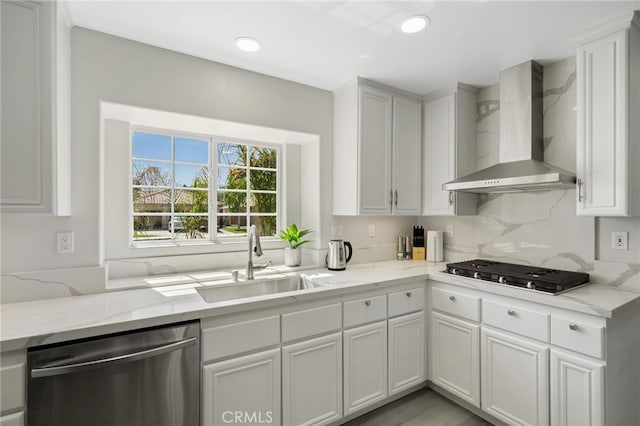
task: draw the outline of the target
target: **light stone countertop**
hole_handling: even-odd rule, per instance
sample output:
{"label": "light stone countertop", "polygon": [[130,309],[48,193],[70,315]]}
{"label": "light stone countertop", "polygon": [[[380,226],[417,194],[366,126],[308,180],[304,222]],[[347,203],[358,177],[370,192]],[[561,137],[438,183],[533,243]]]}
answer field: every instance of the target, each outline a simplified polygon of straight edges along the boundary
{"label": "light stone countertop", "polygon": [[[350,265],[346,271],[333,272],[324,268],[300,270],[320,288],[207,304],[197,293],[194,287],[230,281],[210,281],[214,279],[227,278],[229,274],[218,272],[204,272],[160,277],[128,279],[126,285],[148,286],[154,284],[166,284],[161,286],[109,292],[105,293],[0,305],[0,342],[2,351],[18,349],[146,327],[319,299],[411,282],[422,279],[429,279],[481,291],[520,299],[607,318],[623,307],[640,300],[640,294],[614,289],[604,285],[592,284],[555,296],[443,273],[446,264],[408,261],[388,261],[368,264]],[[265,272],[271,274],[291,274],[291,268],[275,268]],[[113,287],[125,286],[121,281]]]}

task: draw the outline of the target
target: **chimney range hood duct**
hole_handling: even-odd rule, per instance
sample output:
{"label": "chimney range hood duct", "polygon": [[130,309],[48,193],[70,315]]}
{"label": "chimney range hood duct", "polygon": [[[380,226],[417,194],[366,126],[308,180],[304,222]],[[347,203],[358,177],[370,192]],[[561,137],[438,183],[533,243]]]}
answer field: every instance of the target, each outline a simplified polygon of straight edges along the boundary
{"label": "chimney range hood duct", "polygon": [[478,193],[496,193],[575,188],[576,178],[572,173],[550,165],[543,162],[543,142],[542,85],[542,66],[533,60],[501,71],[500,79],[500,163],[444,184],[442,190]]}

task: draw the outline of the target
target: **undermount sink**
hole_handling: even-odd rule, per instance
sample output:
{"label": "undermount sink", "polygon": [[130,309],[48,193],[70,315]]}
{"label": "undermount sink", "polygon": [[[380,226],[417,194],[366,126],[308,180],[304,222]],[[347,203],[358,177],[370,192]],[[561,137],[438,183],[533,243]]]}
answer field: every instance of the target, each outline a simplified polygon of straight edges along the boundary
{"label": "undermount sink", "polygon": [[310,289],[319,287],[311,281],[300,276],[287,276],[289,277],[265,278],[255,280],[216,284],[208,286],[196,288],[200,296],[208,303],[213,303],[246,298]]}

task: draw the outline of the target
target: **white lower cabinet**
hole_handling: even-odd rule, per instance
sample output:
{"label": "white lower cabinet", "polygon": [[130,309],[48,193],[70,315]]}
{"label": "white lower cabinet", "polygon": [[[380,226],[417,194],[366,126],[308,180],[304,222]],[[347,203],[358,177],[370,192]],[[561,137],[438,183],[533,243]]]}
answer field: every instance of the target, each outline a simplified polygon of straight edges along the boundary
{"label": "white lower cabinet", "polygon": [[388,394],[392,395],[418,384],[424,381],[424,342],[425,336],[424,315],[421,311],[388,320],[388,351],[389,357],[388,370]]}
{"label": "white lower cabinet", "polygon": [[20,413],[16,413],[0,417],[0,426],[23,426],[24,424],[24,412],[18,412]]}
{"label": "white lower cabinet", "polygon": [[282,347],[283,419],[283,425],[322,425],[330,423],[342,417],[342,333],[336,333],[320,337]]}
{"label": "white lower cabinet", "polygon": [[431,317],[431,339],[430,346],[431,380],[436,384],[475,406],[480,408],[480,325],[472,323],[434,312]]}
{"label": "white lower cabinet", "polygon": [[481,345],[482,409],[492,415],[509,424],[516,425],[534,425],[543,426],[549,424],[549,348],[529,340],[502,333],[483,327],[481,332],[482,338]]}
{"label": "white lower cabinet", "polygon": [[567,353],[553,349],[551,353],[551,424],[567,426],[595,426],[604,424],[604,362],[590,361],[584,357],[571,355]]}
{"label": "white lower cabinet", "polygon": [[386,321],[375,323],[344,331],[343,335],[344,363],[344,414],[347,415],[387,398],[387,326]]}
{"label": "white lower cabinet", "polygon": [[203,366],[203,426],[214,426],[222,424],[280,424],[281,389],[280,385],[281,369],[280,349],[278,348]]}

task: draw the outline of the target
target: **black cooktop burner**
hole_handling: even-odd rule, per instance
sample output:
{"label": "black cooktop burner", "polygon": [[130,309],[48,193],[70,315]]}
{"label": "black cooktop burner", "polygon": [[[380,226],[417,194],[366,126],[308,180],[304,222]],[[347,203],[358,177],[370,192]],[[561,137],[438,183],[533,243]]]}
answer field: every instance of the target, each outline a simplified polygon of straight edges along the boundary
{"label": "black cooktop burner", "polygon": [[447,264],[447,272],[451,274],[474,278],[514,286],[556,294],[589,282],[589,274],[521,265],[478,259],[467,261]]}

